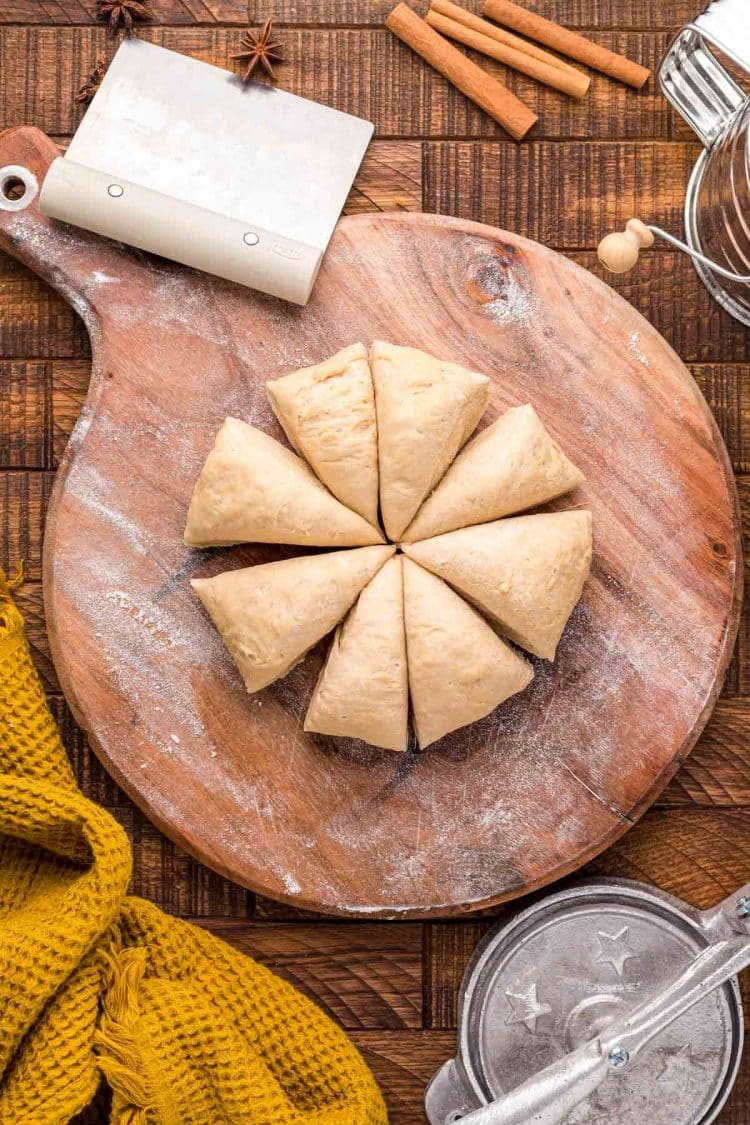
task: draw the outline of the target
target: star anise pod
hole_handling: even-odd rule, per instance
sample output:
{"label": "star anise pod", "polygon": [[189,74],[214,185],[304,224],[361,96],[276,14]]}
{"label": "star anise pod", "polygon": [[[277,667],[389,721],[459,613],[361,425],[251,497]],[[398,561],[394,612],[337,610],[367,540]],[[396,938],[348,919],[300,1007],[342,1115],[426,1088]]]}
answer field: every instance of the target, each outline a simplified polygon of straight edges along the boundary
{"label": "star anise pod", "polygon": [[107,65],[103,59],[98,58],[95,66],[79,89],[75,97],[76,103],[83,104],[87,104],[91,102],[98,91],[107,69]]}
{"label": "star anise pod", "polygon": [[243,77],[244,83],[249,80],[258,64],[272,80],[275,76],[273,64],[283,62],[283,56],[281,52],[282,44],[272,39],[274,25],[272,19],[267,19],[259,30],[250,30],[245,33],[241,42],[242,49],[239,53],[233,54],[231,58],[241,60],[246,67]]}
{"label": "star anise pod", "polygon": [[111,31],[117,31],[120,26],[124,26],[126,34],[133,30],[134,23],[148,21],[154,18],[148,7],[149,0],[97,0],[97,19],[108,21]]}

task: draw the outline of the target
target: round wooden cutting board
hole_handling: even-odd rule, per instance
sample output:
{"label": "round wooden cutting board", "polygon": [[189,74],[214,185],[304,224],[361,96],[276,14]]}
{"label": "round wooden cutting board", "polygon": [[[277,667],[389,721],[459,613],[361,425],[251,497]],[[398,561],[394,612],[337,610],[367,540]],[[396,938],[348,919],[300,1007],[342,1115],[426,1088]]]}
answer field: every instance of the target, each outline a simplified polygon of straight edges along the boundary
{"label": "round wooden cutting board", "polygon": [[[725,449],[705,402],[681,361],[646,321],[608,287],[564,258],[520,237],[469,223],[424,214],[346,218],[337,229],[309,306],[302,309],[123,248],[44,218],[34,202],[25,210],[0,213],[0,244],[63,292],[85,319],[94,347],[89,397],[58,472],[45,541],[45,598],[56,669],[75,714],[113,776],[164,832],[210,866],[255,890],[301,907],[352,915],[410,916],[449,914],[515,897],[575,869],[616,839],[647,808],[694,744],[720,689],[736,632],[742,575],[737,499]],[[538,661],[532,687],[485,719],[427,749],[400,756],[355,743],[303,734],[302,724],[325,644],[280,683],[250,697],[189,585],[189,577],[293,555],[296,548],[251,547],[187,551],[181,539],[191,489],[220,424],[231,413],[281,437],[264,395],[264,380],[321,359],[356,339],[412,344],[491,375],[494,390],[483,425],[511,406],[529,401],[589,482],[559,506],[581,505],[593,511],[595,540],[593,572],[552,664]],[[0,136],[0,163],[30,166],[41,182],[57,150],[42,134],[24,128]]]}

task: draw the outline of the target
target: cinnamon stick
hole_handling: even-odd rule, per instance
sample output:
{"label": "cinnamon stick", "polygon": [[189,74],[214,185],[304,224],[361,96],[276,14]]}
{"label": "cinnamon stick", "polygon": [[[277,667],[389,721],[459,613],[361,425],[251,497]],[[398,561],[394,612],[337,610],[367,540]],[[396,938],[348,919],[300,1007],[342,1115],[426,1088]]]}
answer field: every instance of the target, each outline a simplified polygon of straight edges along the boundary
{"label": "cinnamon stick", "polygon": [[595,43],[590,40],[522,7],[510,0],[483,0],[482,14],[526,36],[611,77],[638,89],[644,86],[650,75],[648,69]]}
{"label": "cinnamon stick", "polygon": [[563,70],[541,61],[495,40],[464,24],[440,14],[435,8],[431,8],[426,17],[426,22],[437,31],[551,87],[577,98],[582,98],[586,93],[590,85],[590,77],[572,68]]}
{"label": "cinnamon stick", "polygon": [[402,2],[395,7],[386,20],[386,26],[456,87],[484,110],[516,139],[520,140],[538,120],[536,115],[501,83],[461,53]]}
{"label": "cinnamon stick", "polygon": [[450,0],[432,0],[430,9],[441,14],[521,52],[557,68],[575,73],[581,73],[559,57],[546,51],[532,43],[476,15]]}

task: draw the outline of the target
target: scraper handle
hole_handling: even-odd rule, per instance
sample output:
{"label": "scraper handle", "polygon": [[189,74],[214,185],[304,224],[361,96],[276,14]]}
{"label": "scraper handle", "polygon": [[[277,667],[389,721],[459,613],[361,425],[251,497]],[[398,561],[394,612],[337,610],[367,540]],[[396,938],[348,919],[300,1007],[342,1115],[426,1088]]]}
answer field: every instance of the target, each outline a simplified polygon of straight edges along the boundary
{"label": "scraper handle", "polygon": [[744,935],[729,938],[712,944],[702,951],[679,976],[674,978],[662,989],[633,1010],[626,1018],[607,1030],[600,1038],[603,1054],[611,1060],[616,1053],[624,1060],[618,1066],[625,1066],[658,1034],[713,991],[750,964],[750,936]]}
{"label": "scraper handle", "polygon": [[252,223],[240,221],[75,162],[69,156],[57,158],[48,170],[38,201],[43,215],[226,279],[302,305],[307,303],[323,258],[323,250],[281,236]]}

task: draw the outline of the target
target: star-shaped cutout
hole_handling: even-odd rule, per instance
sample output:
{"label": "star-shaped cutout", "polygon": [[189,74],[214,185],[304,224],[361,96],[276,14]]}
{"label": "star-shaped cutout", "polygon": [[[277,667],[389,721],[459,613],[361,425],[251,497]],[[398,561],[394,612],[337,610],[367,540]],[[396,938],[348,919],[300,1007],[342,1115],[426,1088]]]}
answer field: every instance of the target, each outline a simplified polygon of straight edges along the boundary
{"label": "star-shaped cutout", "polygon": [[657,1052],[663,1063],[663,1068],[657,1076],[659,1080],[670,1084],[681,1092],[686,1091],[690,1079],[691,1044],[687,1043],[682,1046],[674,1049],[662,1049]]}
{"label": "star-shaped cutout", "polygon": [[531,1033],[536,1033],[537,1020],[542,1016],[550,1013],[552,1009],[549,1005],[539,1002],[537,982],[532,982],[525,986],[517,987],[517,991],[506,991],[505,995],[512,1010],[505,1020],[505,1025],[511,1025],[522,1022]]}
{"label": "star-shaped cutout", "polygon": [[629,932],[629,927],[625,926],[615,934],[609,934],[600,930],[597,935],[600,943],[600,949],[595,959],[596,964],[609,964],[614,968],[618,976],[622,976],[625,963],[638,955],[630,947],[628,942]]}

